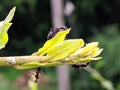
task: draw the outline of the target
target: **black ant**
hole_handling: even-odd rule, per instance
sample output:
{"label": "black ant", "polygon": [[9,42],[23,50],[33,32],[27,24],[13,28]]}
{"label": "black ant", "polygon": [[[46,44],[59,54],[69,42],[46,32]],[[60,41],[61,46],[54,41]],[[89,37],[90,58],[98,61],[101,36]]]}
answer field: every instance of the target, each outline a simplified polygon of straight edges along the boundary
{"label": "black ant", "polygon": [[79,69],[81,67],[87,67],[89,64],[89,62],[85,63],[87,64],[83,64],[77,65],[79,64],[73,64],[72,67],[76,69]]}
{"label": "black ant", "polygon": [[36,73],[35,78],[36,78],[35,82],[38,82],[39,80],[41,69],[41,67],[38,67]]}

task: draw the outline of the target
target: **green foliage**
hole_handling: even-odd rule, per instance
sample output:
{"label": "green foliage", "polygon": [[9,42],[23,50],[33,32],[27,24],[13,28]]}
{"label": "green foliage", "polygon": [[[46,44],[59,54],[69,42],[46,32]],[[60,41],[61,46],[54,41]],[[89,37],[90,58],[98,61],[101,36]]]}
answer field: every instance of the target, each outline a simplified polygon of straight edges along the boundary
{"label": "green foliage", "polygon": [[5,20],[0,22],[0,49],[5,47],[5,46],[8,41],[8,36],[7,32],[9,28],[9,27],[13,24],[9,22],[12,20],[12,19],[14,15],[15,11],[16,8],[14,7],[9,13],[5,19]]}

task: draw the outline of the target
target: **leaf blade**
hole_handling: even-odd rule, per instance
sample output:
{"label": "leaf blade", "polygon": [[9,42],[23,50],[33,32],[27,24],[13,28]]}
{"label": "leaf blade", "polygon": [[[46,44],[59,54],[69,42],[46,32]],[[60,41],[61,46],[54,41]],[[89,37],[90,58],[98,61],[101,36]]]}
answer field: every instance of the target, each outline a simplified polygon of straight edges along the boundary
{"label": "leaf blade", "polygon": [[78,49],[84,46],[84,41],[81,39],[72,39],[74,40],[70,39],[72,40],[66,40],[60,43],[55,47],[52,49],[47,53],[48,55],[49,56],[50,56],[49,62],[59,60],[65,58],[70,55],[70,54],[74,52]]}
{"label": "leaf blade", "polygon": [[59,43],[63,41],[68,33],[70,32],[70,29],[68,29],[64,31],[61,31],[54,37],[46,42],[42,48],[40,48],[36,54],[39,55],[43,55],[53,48],[54,47]]}
{"label": "leaf blade", "polygon": [[7,32],[10,27],[10,26],[13,24],[9,22],[12,20],[12,19],[14,15],[16,8],[15,6],[13,9],[11,9],[9,13],[5,19],[5,20],[0,22],[0,49],[4,48],[6,44],[8,41],[8,36]]}

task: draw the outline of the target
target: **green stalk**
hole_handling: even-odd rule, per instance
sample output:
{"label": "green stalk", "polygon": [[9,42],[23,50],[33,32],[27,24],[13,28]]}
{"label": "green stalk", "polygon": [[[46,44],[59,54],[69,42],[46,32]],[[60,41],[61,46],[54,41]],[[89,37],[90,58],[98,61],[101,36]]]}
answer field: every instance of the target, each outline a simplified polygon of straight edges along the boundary
{"label": "green stalk", "polygon": [[99,81],[103,87],[107,89],[108,90],[115,90],[115,89],[111,81],[107,80],[96,70],[90,66],[86,67],[85,70],[89,72],[93,78]]}

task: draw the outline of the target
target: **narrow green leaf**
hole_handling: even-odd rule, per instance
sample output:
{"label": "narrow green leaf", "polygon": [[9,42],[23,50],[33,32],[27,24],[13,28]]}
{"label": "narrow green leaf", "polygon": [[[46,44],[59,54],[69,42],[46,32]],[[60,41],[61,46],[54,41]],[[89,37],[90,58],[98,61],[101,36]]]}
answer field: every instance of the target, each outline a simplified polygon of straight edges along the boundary
{"label": "narrow green leaf", "polygon": [[5,20],[0,22],[0,49],[4,48],[6,44],[8,41],[8,36],[7,32],[9,28],[9,27],[13,24],[9,22],[13,19],[11,18],[13,18],[16,7],[15,7],[11,10],[10,11],[6,18],[5,19]]}
{"label": "narrow green leaf", "polygon": [[7,16],[4,21],[6,22],[10,22],[13,18],[16,8],[17,7],[13,7],[10,11],[8,15]]}
{"label": "narrow green leaf", "polygon": [[28,63],[27,63],[20,65],[15,66],[15,68],[20,70],[24,69],[28,69],[42,67],[46,67],[50,66],[63,65],[63,63],[59,62],[46,63],[48,62],[45,63],[33,62],[32,62]]}
{"label": "narrow green leaf", "polygon": [[42,48],[39,49],[38,54],[39,55],[43,55],[53,48],[54,47],[59,43],[63,41],[68,33],[70,32],[70,29],[68,29],[64,31],[61,31],[53,38],[47,41]]}
{"label": "narrow green leaf", "polygon": [[5,45],[8,41],[8,35],[6,30],[8,30],[8,29],[11,25],[13,23],[6,23],[5,25],[4,23],[3,31],[0,32],[0,49],[5,47]]}
{"label": "narrow green leaf", "polygon": [[15,66],[16,69],[27,69],[40,67],[39,63],[37,62],[29,62],[31,63],[27,63],[20,65]]}

